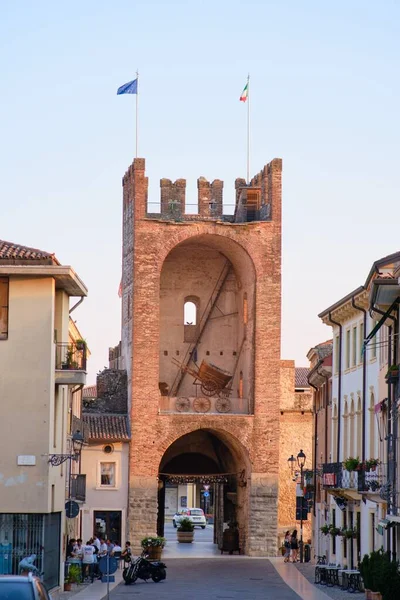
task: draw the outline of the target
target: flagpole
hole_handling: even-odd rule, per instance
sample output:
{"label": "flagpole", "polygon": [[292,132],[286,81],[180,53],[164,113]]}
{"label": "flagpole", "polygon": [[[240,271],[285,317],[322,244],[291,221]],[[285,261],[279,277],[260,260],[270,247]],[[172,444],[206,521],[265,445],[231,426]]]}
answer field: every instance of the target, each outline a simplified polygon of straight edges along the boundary
{"label": "flagpole", "polygon": [[138,69],[136,73],[137,79],[137,84],[136,103],[136,159],[138,156],[138,102],[139,82],[139,74]]}
{"label": "flagpole", "polygon": [[249,82],[250,76],[248,73],[247,88],[247,101],[248,99],[247,106],[247,160],[247,182],[249,185],[250,181],[250,89]]}

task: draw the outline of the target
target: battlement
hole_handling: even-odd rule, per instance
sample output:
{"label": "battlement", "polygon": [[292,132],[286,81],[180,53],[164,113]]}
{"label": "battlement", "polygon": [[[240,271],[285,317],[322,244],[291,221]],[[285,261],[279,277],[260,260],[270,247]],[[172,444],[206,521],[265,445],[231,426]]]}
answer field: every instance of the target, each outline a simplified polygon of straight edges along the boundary
{"label": "battlement", "polygon": [[[273,218],[280,220],[281,208],[281,181],[282,159],[274,159],[252,178],[248,185],[244,179],[236,179],[235,184],[236,196],[234,214],[223,215],[223,192],[224,182],[218,179],[210,182],[205,177],[199,177],[197,181],[197,210],[191,213],[186,211],[186,179],[177,179],[174,183],[169,179],[164,178],[160,180],[160,212],[149,211],[148,200],[148,180],[145,176],[145,160],[141,158],[135,158],[133,163],[123,177],[124,203],[133,203],[135,218],[148,218],[175,221],[220,220],[237,223],[242,223],[254,221],[269,221]],[[194,202],[188,205],[194,207]]]}

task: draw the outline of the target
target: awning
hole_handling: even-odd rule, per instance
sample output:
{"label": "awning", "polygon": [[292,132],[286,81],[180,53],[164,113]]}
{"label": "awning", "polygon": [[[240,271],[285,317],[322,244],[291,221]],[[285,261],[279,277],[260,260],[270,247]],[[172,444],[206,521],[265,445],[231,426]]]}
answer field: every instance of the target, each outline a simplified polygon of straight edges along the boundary
{"label": "awning", "polygon": [[372,330],[364,341],[363,347],[362,350],[362,355],[364,354],[366,347],[368,343],[376,334],[383,325],[387,319],[391,314],[396,306],[399,302],[399,301],[398,297],[396,299],[389,308],[384,314]]}
{"label": "awning", "polygon": [[385,530],[390,526],[390,522],[389,520],[385,518],[380,520],[376,528],[377,532],[381,535],[383,535]]}
{"label": "awning", "polygon": [[400,525],[400,516],[393,515],[387,514],[386,516],[386,520],[387,520],[393,525]]}

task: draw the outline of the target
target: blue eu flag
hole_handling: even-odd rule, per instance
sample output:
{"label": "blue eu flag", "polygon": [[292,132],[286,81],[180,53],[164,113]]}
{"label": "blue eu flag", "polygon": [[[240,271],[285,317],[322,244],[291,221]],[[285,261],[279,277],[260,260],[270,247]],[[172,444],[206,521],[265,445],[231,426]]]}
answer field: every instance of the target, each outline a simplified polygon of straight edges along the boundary
{"label": "blue eu flag", "polygon": [[138,82],[137,77],[136,79],[125,84],[118,88],[117,93],[117,95],[126,94],[137,94],[137,84]]}

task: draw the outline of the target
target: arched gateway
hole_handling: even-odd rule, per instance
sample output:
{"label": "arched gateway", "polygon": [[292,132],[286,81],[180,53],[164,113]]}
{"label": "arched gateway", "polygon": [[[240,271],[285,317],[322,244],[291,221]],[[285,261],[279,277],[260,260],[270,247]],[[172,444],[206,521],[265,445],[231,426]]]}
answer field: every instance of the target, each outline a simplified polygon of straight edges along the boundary
{"label": "arched gateway", "polygon": [[242,180],[236,180],[236,206],[234,215],[222,215],[222,182],[199,179],[199,214],[187,215],[185,209],[185,180],[161,180],[161,214],[147,211],[147,184],[143,159],[136,159],[124,178],[123,283],[123,354],[127,358],[132,435],[130,466],[128,526],[132,543],[138,548],[142,537],[162,531],[166,491],[184,476],[213,475],[212,481],[218,506],[216,536],[222,536],[222,523],[234,519],[238,522],[242,548],[248,555],[276,555],[278,515],[279,402],[280,392],[281,210],[281,161],[275,158],[248,185]]}
{"label": "arched gateway", "polygon": [[[239,532],[240,548],[246,549],[247,529],[248,495],[247,483],[250,481],[251,465],[246,449],[238,439],[227,432],[201,428],[182,436],[169,446],[162,458],[159,469],[159,483],[157,533],[164,536],[164,519],[166,515],[171,517],[179,507],[188,506],[202,507],[206,514],[211,514],[214,522],[214,541],[221,549],[224,524],[236,523]],[[206,489],[207,495],[203,496]]]}

